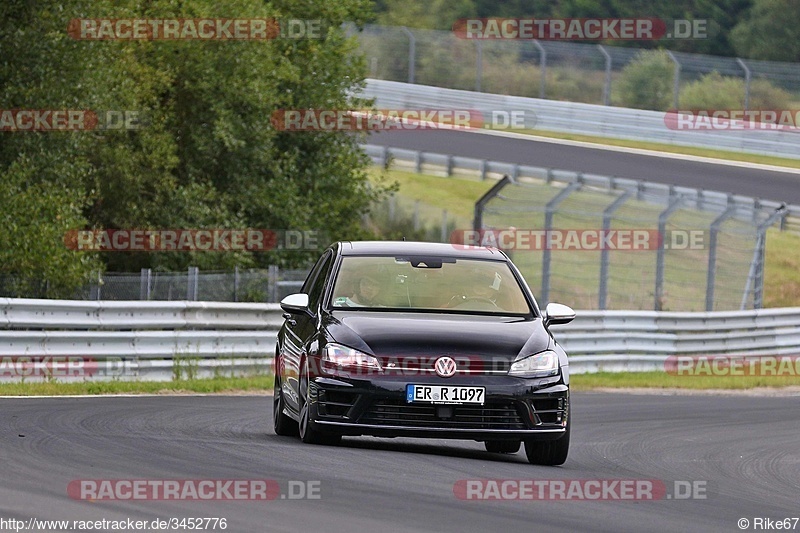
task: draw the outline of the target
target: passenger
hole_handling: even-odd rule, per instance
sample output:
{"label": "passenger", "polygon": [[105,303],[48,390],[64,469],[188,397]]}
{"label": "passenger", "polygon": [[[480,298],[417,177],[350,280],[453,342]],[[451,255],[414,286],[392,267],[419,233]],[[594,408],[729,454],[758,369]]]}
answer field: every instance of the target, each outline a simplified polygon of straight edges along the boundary
{"label": "passenger", "polygon": [[368,276],[364,276],[360,279],[355,292],[350,299],[358,305],[371,306],[375,304],[377,298],[381,291],[381,284],[379,278]]}
{"label": "passenger", "polygon": [[348,307],[370,307],[379,306],[378,300],[383,288],[381,281],[381,277],[377,274],[369,274],[361,277],[356,285],[354,293],[349,297],[344,300],[343,304]]}

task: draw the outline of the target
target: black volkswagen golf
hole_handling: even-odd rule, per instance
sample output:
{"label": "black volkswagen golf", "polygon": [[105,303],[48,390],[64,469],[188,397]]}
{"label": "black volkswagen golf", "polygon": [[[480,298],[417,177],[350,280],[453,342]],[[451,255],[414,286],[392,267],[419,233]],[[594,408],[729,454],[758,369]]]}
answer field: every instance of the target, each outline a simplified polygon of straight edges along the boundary
{"label": "black volkswagen golf", "polygon": [[570,322],[576,314],[567,306],[551,303],[541,312],[528,286],[509,258],[501,250],[445,244],[381,241],[383,242],[336,242],[321,255],[298,294],[288,295],[281,303],[285,321],[279,333],[275,359],[274,430],[278,435],[299,436],[305,443],[336,444],[343,435],[361,435],[469,439],[484,442],[487,452],[516,454],[524,441],[527,458],[532,464],[561,465],[567,458],[570,436],[569,370],[567,356],[548,329],[549,325]]}

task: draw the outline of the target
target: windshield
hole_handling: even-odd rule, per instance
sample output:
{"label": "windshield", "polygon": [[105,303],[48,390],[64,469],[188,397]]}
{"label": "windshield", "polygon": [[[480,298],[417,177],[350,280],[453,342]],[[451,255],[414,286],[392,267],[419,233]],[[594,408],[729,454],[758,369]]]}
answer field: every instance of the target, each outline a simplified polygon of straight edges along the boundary
{"label": "windshield", "polygon": [[405,310],[470,312],[484,314],[532,314],[531,309],[518,282],[505,262],[442,257],[353,257],[344,257],[335,282],[332,300],[333,308],[371,309],[400,308]]}

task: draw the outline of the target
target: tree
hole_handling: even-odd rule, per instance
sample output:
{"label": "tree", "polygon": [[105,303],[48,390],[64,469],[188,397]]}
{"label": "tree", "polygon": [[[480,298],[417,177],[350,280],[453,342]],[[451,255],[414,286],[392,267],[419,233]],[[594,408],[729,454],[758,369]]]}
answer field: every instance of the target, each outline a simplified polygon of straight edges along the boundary
{"label": "tree", "polygon": [[[110,131],[0,133],[0,176],[7,182],[0,198],[0,211],[19,218],[13,239],[5,243],[1,273],[50,277],[53,270],[28,268],[36,262],[21,244],[36,234],[52,257],[62,254],[61,272],[81,271],[84,277],[100,265],[96,256],[65,251],[61,230],[91,228],[244,228],[326,230],[331,239],[359,237],[361,217],[384,189],[370,187],[366,175],[368,160],[357,145],[364,138],[344,132],[280,132],[269,121],[278,109],[360,109],[370,104],[353,95],[363,83],[365,68],[355,51],[355,38],[347,38],[340,26],[345,21],[362,23],[369,17],[368,0],[277,0],[266,4],[259,0],[234,0],[222,6],[211,0],[171,1],[51,0],[39,3],[11,0],[0,6],[0,109],[59,109],[136,110],[147,118],[140,130]],[[232,18],[318,19],[324,21],[322,38],[257,41],[76,41],[67,36],[68,21],[74,18]],[[104,253],[100,258],[111,270],[137,270],[141,268],[182,269],[191,263],[205,269],[304,261],[309,256],[241,253]],[[40,218],[36,213],[55,213],[62,225]],[[38,230],[59,228],[56,233]]]}
{"label": "tree", "polygon": [[748,17],[734,27],[731,36],[731,40],[738,55],[753,59],[796,62],[800,60],[800,13],[794,0],[755,0],[754,5],[748,13]]}

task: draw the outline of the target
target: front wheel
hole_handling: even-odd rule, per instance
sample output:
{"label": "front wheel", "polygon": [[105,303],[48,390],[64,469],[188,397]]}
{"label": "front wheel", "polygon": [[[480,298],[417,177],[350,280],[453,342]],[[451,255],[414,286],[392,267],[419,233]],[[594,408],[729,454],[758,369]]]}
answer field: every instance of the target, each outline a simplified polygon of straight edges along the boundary
{"label": "front wheel", "polygon": [[332,434],[321,432],[313,427],[311,420],[311,406],[309,401],[310,393],[310,387],[308,375],[308,368],[306,363],[303,370],[300,381],[301,402],[299,426],[299,434],[302,441],[309,444],[334,445],[341,441],[341,435]]}
{"label": "front wheel", "polygon": [[283,395],[280,383],[280,378],[276,375],[274,379],[273,414],[273,423],[274,431],[277,435],[284,436],[298,436],[299,432],[298,423],[290,417],[284,414],[284,402]]}
{"label": "front wheel", "polygon": [[568,454],[570,442],[570,432],[571,422],[568,417],[566,430],[564,434],[556,440],[548,441],[525,440],[525,450],[529,463],[537,465],[541,465],[554,466],[561,465],[566,461]]}

